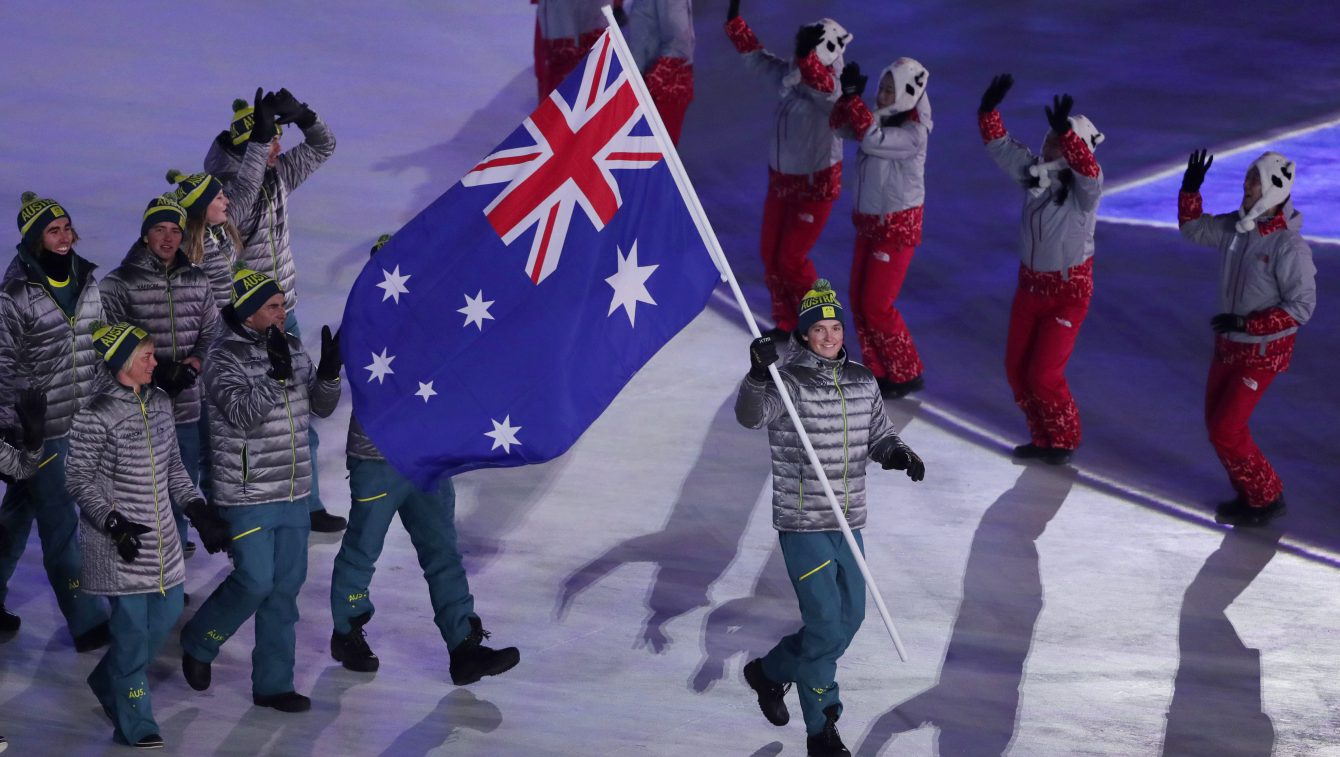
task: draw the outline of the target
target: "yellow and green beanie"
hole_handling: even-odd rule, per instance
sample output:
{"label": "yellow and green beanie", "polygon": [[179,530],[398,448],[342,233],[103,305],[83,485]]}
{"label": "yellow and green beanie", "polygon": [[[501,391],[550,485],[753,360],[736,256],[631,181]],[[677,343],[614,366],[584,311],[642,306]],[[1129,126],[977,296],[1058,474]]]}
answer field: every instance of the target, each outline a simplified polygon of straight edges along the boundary
{"label": "yellow and green beanie", "polygon": [[232,285],[232,306],[239,321],[244,321],[256,312],[272,297],[277,294],[282,294],[282,290],[273,278],[263,273],[248,269],[240,269],[234,275]]}
{"label": "yellow and green beanie", "polygon": [[[254,106],[246,100],[240,98],[233,100],[233,115],[229,130],[229,135],[233,146],[239,147],[249,140],[254,124]],[[275,137],[282,136],[282,125],[275,124]]]}
{"label": "yellow and green beanie", "polygon": [[147,237],[147,231],[158,223],[167,222],[175,224],[180,228],[184,229],[186,224],[186,212],[170,193],[154,197],[149,203],[143,215],[141,230],[141,238]]}
{"label": "yellow and green beanie", "polygon": [[31,246],[34,239],[39,239],[49,224],[61,217],[68,217],[68,213],[57,201],[47,198],[39,198],[33,191],[22,192],[20,210],[17,217],[17,224],[25,247]]}
{"label": "yellow and green beanie", "polygon": [[202,172],[188,175],[177,169],[170,169],[165,176],[169,183],[178,185],[172,196],[186,212],[189,218],[203,217],[210,204],[223,188],[219,180],[209,173]]}
{"label": "yellow and green beanie", "polygon": [[135,350],[148,336],[146,330],[127,322],[121,322],[111,325],[101,324],[93,329],[93,348],[102,358],[113,374],[118,374]]}
{"label": "yellow and green beanie", "polygon": [[821,278],[815,281],[812,287],[802,299],[799,307],[797,333],[802,335],[807,333],[812,326],[822,320],[834,319],[839,321],[843,321],[843,310],[829,281]]}

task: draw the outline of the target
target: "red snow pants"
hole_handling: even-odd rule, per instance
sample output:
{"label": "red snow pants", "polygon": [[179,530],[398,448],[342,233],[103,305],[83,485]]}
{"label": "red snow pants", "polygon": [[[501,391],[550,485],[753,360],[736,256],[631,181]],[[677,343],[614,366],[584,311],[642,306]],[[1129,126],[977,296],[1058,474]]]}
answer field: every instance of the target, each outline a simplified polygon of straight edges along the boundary
{"label": "red snow pants", "polygon": [[1277,373],[1268,369],[1234,365],[1215,359],[1211,363],[1206,390],[1205,419],[1210,441],[1226,471],[1231,484],[1237,493],[1245,498],[1251,507],[1264,507],[1282,495],[1282,482],[1253,440],[1247,424],[1251,414]]}
{"label": "red snow pants", "polygon": [[1034,445],[1045,448],[1076,449],[1081,441],[1081,427],[1078,409],[1069,390],[1064,371],[1073,350],[1080,327],[1088,311],[1089,300],[1042,295],[1021,287],[1016,292],[1012,307],[1006,350],[1005,369],[1016,403],[1024,413]]}
{"label": "red snow pants", "polygon": [[862,361],[876,377],[899,383],[907,382],[922,374],[923,366],[906,325],[898,309],[894,306],[916,247],[897,245],[889,241],[880,241],[858,233],[855,240],[850,291],[853,320],[861,348]]}
{"label": "red snow pants", "polygon": [[791,331],[797,327],[799,303],[819,275],[808,255],[821,234],[832,208],[833,200],[807,200],[779,199],[769,192],[765,203],[760,248],[766,283],[771,297],[773,319],[778,328]]}

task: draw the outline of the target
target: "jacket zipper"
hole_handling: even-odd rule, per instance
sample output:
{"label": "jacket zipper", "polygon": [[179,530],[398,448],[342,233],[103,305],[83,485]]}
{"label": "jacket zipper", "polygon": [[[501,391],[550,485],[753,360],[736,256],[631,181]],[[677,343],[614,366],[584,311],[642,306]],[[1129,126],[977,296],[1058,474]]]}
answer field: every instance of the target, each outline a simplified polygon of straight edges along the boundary
{"label": "jacket zipper", "polygon": [[296,429],[287,392],[287,382],[282,382],[284,393],[284,402],[290,427],[291,455],[290,498],[290,502],[294,501],[294,497],[296,486]]}
{"label": "jacket zipper", "polygon": [[843,504],[843,510],[844,516],[848,514],[849,500],[848,471],[849,462],[848,441],[848,425],[845,395],[838,380],[840,366],[834,365],[832,373],[833,381],[840,397],[843,426],[843,487],[844,491]]}
{"label": "jacket zipper", "polygon": [[136,396],[139,403],[146,436],[146,442],[148,447],[151,470],[151,484],[154,501],[155,522],[158,539],[158,555],[160,566],[159,585],[160,595],[165,596],[165,565],[163,557],[163,542],[158,490],[157,488],[155,455],[152,440],[147,411],[143,398],[137,391]]}

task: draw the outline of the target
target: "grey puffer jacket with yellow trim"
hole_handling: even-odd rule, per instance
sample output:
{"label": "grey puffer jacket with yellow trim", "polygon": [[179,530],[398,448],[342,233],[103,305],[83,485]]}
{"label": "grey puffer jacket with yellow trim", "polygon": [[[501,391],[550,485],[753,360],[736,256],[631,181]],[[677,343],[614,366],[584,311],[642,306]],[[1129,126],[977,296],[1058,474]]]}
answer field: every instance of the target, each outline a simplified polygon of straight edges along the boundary
{"label": "grey puffer jacket with yellow trim", "polygon": [[[204,360],[208,347],[218,335],[220,323],[208,275],[203,269],[190,263],[180,250],[170,270],[139,241],[131,247],[122,263],[102,280],[101,291],[104,310],[109,323],[128,321],[146,330],[154,338],[156,359],[180,362],[189,356]],[[195,423],[200,417],[201,387],[198,381],[172,399],[177,424]]]}
{"label": "grey puffer jacket with yellow trim", "polygon": [[19,446],[13,446],[6,440],[0,438],[0,473],[16,481],[32,477],[36,472],[41,461],[41,449],[29,451]]}
{"label": "grey puffer jacket with yellow trim", "polygon": [[72,418],[91,389],[91,382],[100,361],[93,348],[92,331],[94,324],[104,320],[100,291],[93,273],[95,266],[72,251],[71,286],[80,287],[73,314],[67,314],[56,302],[41,281],[46,277],[34,260],[20,250],[0,281],[0,428],[17,425],[13,410],[18,390],[31,387],[45,393],[48,401],[45,429],[46,439],[64,438],[69,431]]}
{"label": "grey puffer jacket with yellow trim", "polygon": [[[165,591],[184,582],[183,554],[171,507],[172,498],[184,504],[201,499],[183,466],[176,438],[172,402],[162,390],[146,385],[137,392],[115,381],[107,370],[100,370],[95,382],[95,391],[73,420],[66,472],[67,487],[81,511],[79,534],[82,562],[80,589],[95,595],[123,595]],[[152,529],[140,537],[141,547],[138,557],[128,564],[119,556],[114,538],[105,531],[106,518],[115,511],[127,520]]]}
{"label": "grey puffer jacket with yellow trim", "polygon": [[210,440],[214,490],[212,503],[223,507],[297,501],[309,495],[314,468],[307,436],[311,416],[328,417],[336,408],[341,390],[340,379],[320,380],[298,337],[287,334],[294,379],[280,382],[267,375],[271,368],[263,335],[237,322],[230,306],[223,312],[224,329],[208,353],[204,370],[205,400],[210,420]]}
{"label": "grey puffer jacket with yellow trim", "polygon": [[[825,359],[796,342],[779,371],[851,529],[862,528],[866,520],[865,468],[869,461],[882,461],[904,445],[888,419],[876,380],[865,366],[847,359],[845,349],[834,360]],[[737,420],[747,428],[768,428],[772,460],[773,490],[773,525],[779,531],[826,531],[840,528],[777,389],[770,379],[761,382],[747,376],[740,386],[735,407]]]}

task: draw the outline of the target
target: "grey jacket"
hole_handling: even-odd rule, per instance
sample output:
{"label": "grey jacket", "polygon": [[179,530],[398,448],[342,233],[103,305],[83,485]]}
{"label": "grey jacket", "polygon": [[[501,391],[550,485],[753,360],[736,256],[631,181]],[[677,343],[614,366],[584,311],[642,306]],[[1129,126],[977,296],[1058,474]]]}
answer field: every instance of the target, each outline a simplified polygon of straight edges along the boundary
{"label": "grey jacket", "polygon": [[347,437],[346,454],[350,457],[369,460],[384,460],[384,457],[367,434],[356,417],[351,414]]}
{"label": "grey jacket", "polygon": [[[872,373],[863,365],[847,360],[845,350],[834,360],[826,360],[802,346],[795,345],[779,370],[851,529],[861,528],[866,520],[865,466],[869,460],[882,461],[899,448],[905,447],[886,416],[882,397]],[[840,529],[776,388],[770,379],[760,383],[747,376],[740,386],[735,407],[737,421],[749,428],[768,428],[772,459],[773,493],[773,526],[780,531],[823,531]]]}
{"label": "grey jacket", "polygon": [[538,0],[536,11],[537,24],[541,38],[548,40],[557,39],[568,39],[577,40],[583,35],[592,31],[602,30],[608,25],[600,7],[607,4],[606,0]]}
{"label": "grey jacket", "polygon": [[687,64],[692,64],[694,57],[695,34],[693,25],[691,0],[634,0],[628,14],[627,34],[629,46],[640,69],[645,72],[658,58],[664,57],[684,59]]}
{"label": "grey jacket", "polygon": [[[304,134],[304,142],[281,153],[275,167],[266,169],[257,199],[250,208],[239,207],[237,224],[244,240],[244,249],[238,262],[243,267],[265,273],[273,277],[285,292],[285,308],[292,313],[296,305],[296,269],[290,243],[287,206],[289,193],[300,185],[331,156],[335,148],[335,140],[325,123],[319,119]],[[239,156],[216,139],[205,158],[204,169],[220,180],[230,195],[239,175],[246,152]]]}
{"label": "grey jacket", "polygon": [[[176,438],[172,402],[163,391],[151,386],[142,387],[139,394],[113,380],[104,368],[95,381],[96,392],[74,418],[66,471],[67,487],[81,511],[79,535],[82,558],[80,589],[91,594],[116,595],[160,592],[184,582],[183,554],[171,507],[172,498],[184,504],[201,499],[183,466]],[[130,521],[153,529],[142,537],[139,557],[129,564],[120,559],[113,537],[104,530],[105,521],[114,510]]]}
{"label": "grey jacket", "polygon": [[314,471],[307,434],[311,414],[326,418],[336,409],[341,389],[339,379],[317,380],[314,367],[297,336],[288,335],[294,379],[282,383],[267,376],[270,366],[263,336],[236,322],[230,307],[223,315],[225,327],[208,352],[203,379],[208,413],[214,492],[212,503],[223,507],[295,501],[308,496]]}
{"label": "grey jacket", "polygon": [[841,93],[836,85],[831,93],[822,92],[802,82],[787,84],[795,68],[794,64],[765,50],[757,50],[742,55],[748,69],[763,76],[769,85],[783,92],[776,113],[770,141],[769,166],[782,174],[808,175],[830,168],[842,161],[842,143],[838,135],[829,125],[830,114]]}
{"label": "grey jacket", "polygon": [[[1101,168],[1096,177],[1088,177],[1077,171],[1071,171],[1072,180],[1068,192],[1060,182],[1054,182],[1037,197],[1026,191],[1034,182],[1028,171],[1040,158],[1010,134],[986,143],[987,151],[997,164],[1025,190],[1019,246],[1019,255],[1023,265],[1036,272],[1063,272],[1088,260],[1094,253],[1094,233],[1103,184]],[[1058,205],[1055,200],[1061,191],[1067,192],[1064,202]]]}
{"label": "grey jacket", "polygon": [[26,254],[20,253],[11,263],[0,283],[0,428],[16,425],[13,409],[19,388],[35,388],[46,392],[48,404],[45,432],[47,440],[67,436],[72,418],[90,391],[90,382],[100,361],[93,349],[92,328],[104,318],[99,288],[93,273],[95,266],[77,255],[72,264],[72,275],[82,286],[73,316],[67,315],[39,282],[45,275]]}
{"label": "grey jacket", "polygon": [[897,126],[881,127],[878,117],[861,138],[857,156],[856,213],[881,216],[924,205],[925,199],[924,169],[929,138],[933,123],[928,93],[924,93],[916,107],[918,121],[909,119]]}
{"label": "grey jacket", "polygon": [[[1216,249],[1221,253],[1219,312],[1245,315],[1278,306],[1302,325],[1309,320],[1316,306],[1315,266],[1310,248],[1299,232],[1303,215],[1289,207],[1288,227],[1263,235],[1255,228],[1248,232],[1236,232],[1237,213],[1203,215],[1180,225],[1181,234],[1191,242]],[[1295,327],[1275,334],[1256,336],[1240,332],[1230,332],[1224,335],[1229,341],[1260,342],[1294,333]]]}
{"label": "grey jacket", "polygon": [[[254,212],[266,172],[268,153],[268,145],[248,143],[235,173],[228,177],[225,193],[230,202],[227,212],[229,220],[240,230],[250,214]],[[232,301],[232,279],[238,254],[224,227],[220,225],[206,228],[203,244],[203,255],[200,265],[208,275],[213,291],[216,306],[220,309]]]}
{"label": "grey jacket", "polygon": [[17,481],[32,477],[36,472],[41,461],[42,450],[28,451],[21,448],[12,446],[4,440],[0,440],[0,473]]}
{"label": "grey jacket", "polygon": [[[180,250],[170,271],[139,241],[130,249],[122,263],[104,278],[100,288],[107,322],[129,321],[144,329],[155,339],[155,358],[180,361],[189,356],[204,360],[208,347],[218,335],[220,324],[218,313],[208,276],[200,267],[190,264]],[[177,424],[196,423],[200,416],[201,386],[198,382],[183,391],[172,401]]]}

